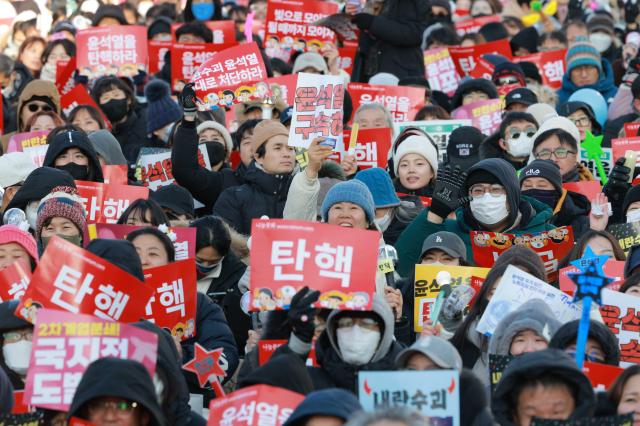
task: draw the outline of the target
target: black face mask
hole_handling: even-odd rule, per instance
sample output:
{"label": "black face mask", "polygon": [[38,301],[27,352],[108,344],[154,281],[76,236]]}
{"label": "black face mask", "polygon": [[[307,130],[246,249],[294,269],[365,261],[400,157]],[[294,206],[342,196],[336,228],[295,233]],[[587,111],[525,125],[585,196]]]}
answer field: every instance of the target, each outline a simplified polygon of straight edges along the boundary
{"label": "black face mask", "polygon": [[103,111],[107,117],[112,123],[116,123],[123,119],[127,115],[128,111],[127,98],[123,99],[113,99],[103,104],[100,104],[100,107]]}
{"label": "black face mask", "polygon": [[66,164],[62,166],[57,166],[56,168],[67,172],[76,180],[88,180],[89,174],[89,167],[85,165],[80,165],[76,163],[71,162]]}
{"label": "black face mask", "polygon": [[559,198],[558,192],[555,190],[531,189],[522,191],[522,195],[528,196],[540,201],[549,206],[552,210],[555,209],[557,203]]}
{"label": "black face mask", "polygon": [[224,161],[226,157],[226,152],[225,148],[221,143],[213,141],[202,142],[206,147],[209,158],[210,165],[213,167]]}

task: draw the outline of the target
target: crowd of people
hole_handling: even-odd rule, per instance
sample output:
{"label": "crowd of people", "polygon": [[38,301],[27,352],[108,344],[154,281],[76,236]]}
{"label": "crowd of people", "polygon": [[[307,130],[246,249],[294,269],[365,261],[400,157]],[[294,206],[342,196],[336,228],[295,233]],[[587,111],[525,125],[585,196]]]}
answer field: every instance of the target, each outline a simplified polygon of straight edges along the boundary
{"label": "crowd of people", "polygon": [[[196,229],[197,304],[194,336],[184,340],[145,320],[133,324],[158,336],[156,375],[134,360],[103,358],[92,362],[83,374],[67,412],[37,408],[45,424],[62,425],[75,416],[96,425],[205,425],[209,403],[220,397],[210,384],[202,388],[196,375],[180,368],[194,358],[195,344],[209,350],[222,348],[220,364],[227,376],[220,381],[227,392],[263,383],[305,396],[289,417],[270,424],[293,426],[407,426],[431,424],[428,413],[397,405],[365,413],[357,394],[360,371],[453,370],[460,374],[460,426],[529,426],[535,418],[574,421],[630,414],[632,426],[640,426],[640,364],[621,363],[620,341],[606,324],[592,319],[585,350],[586,361],[625,368],[607,390],[595,389],[576,362],[579,320],[562,323],[543,300],[531,299],[502,319],[490,337],[475,329],[510,265],[558,288],[538,254],[524,244],[515,244],[496,259],[470,308],[449,295],[437,322],[426,321],[422,332],[415,332],[415,265],[474,266],[471,231],[526,235],[571,227],[574,247],[551,273],[590,253],[626,263],[619,292],[640,302],[640,250],[635,245],[625,253],[609,226],[640,221],[640,185],[635,186],[635,159],[611,157],[612,140],[629,135],[625,124],[640,122],[640,4],[634,0],[545,0],[396,0],[338,1],[340,9],[358,35],[351,73],[339,67],[338,49],[343,42],[292,54],[289,61],[269,56],[260,30],[271,2],[264,0],[108,1],[0,0],[0,81],[2,89],[2,119],[0,268],[22,261],[34,271],[54,236],[83,248],[144,282],[146,269],[175,263],[176,251],[166,227]],[[414,126],[400,130],[386,105],[370,101],[354,109],[348,90],[344,94],[344,127],[387,128],[393,135],[386,168],[360,166],[353,152],[345,152],[337,162],[323,136],[311,140],[302,168],[298,152],[288,144],[294,107],[279,99],[252,101],[200,111],[193,84],[173,85],[169,50],[158,73],[91,77],[75,72],[71,81],[86,88],[92,101],[63,111],[57,77],[63,64],[77,56],[77,32],[94,27],[146,25],[148,40],[211,44],[213,37],[208,21],[232,20],[238,43],[257,42],[270,77],[302,73],[340,76],[347,82],[424,88],[424,103],[411,121],[450,120],[455,109],[499,97],[504,99],[499,128],[490,135],[473,126],[459,126],[448,135],[445,153],[433,136]],[[378,271],[371,311],[315,309],[319,294],[312,279],[292,297],[289,309],[248,313],[251,259],[267,255],[250,250],[252,222],[265,217],[317,222],[377,233],[381,246],[393,246],[398,254],[392,279]],[[170,149],[174,183],[150,192],[149,198],[131,202],[116,223],[138,227],[123,240],[90,237],[88,213],[78,191],[78,181],[105,183],[104,166],[125,166],[128,185],[142,186],[139,157],[143,148]],[[15,392],[24,389],[29,371],[34,325],[16,314],[18,300],[0,302],[0,413],[11,413]],[[424,51],[455,46],[475,46],[508,39],[512,55],[487,54],[480,58],[494,69],[491,77],[463,77],[450,95],[429,86]],[[550,88],[537,65],[516,57],[566,49],[561,87]],[[14,135],[45,130],[48,149],[39,166],[29,154],[9,147]],[[584,158],[582,144],[600,137],[606,174],[594,167],[594,158]],[[490,377],[489,355],[513,356],[493,390]],[[260,340],[286,341],[265,364],[258,356]],[[598,195],[589,197],[563,185],[591,181],[601,185]],[[475,31],[461,35],[458,23],[492,16]],[[639,332],[640,303],[628,325]],[[590,99],[575,100],[573,93],[592,88]],[[202,148],[209,154],[207,168],[197,157]],[[315,366],[305,363],[314,348]],[[640,360],[637,336],[633,354]],[[235,124],[224,118],[233,111]]]}

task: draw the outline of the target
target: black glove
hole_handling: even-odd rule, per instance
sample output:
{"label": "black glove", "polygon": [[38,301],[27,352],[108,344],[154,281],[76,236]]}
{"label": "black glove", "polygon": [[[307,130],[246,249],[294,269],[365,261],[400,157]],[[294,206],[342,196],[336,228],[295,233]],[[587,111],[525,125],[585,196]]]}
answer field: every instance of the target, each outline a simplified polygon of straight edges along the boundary
{"label": "black glove", "polygon": [[366,30],[370,28],[372,24],[375,17],[374,15],[366,13],[360,13],[355,15],[354,14],[353,20],[356,24],[360,30]]}
{"label": "black glove", "polygon": [[311,343],[315,330],[315,326],[314,319],[318,310],[311,305],[319,299],[320,291],[311,291],[306,285],[295,294],[291,301],[287,322],[291,325],[294,333],[300,340],[306,343]]}
{"label": "black glove", "polygon": [[439,168],[431,203],[430,211],[444,219],[453,211],[460,206],[469,202],[470,198],[463,194],[463,187],[468,173],[462,171],[458,165],[453,170],[449,164],[444,167]]}
{"label": "black glove", "polygon": [[628,24],[635,23],[637,18],[640,13],[640,8],[636,0],[627,0],[624,5],[625,18],[625,22]]}
{"label": "black glove", "polygon": [[179,96],[179,102],[184,112],[185,117],[195,118],[197,113],[196,94],[193,88],[195,84],[190,83],[185,85],[182,91]]}
{"label": "black glove", "polygon": [[608,182],[603,191],[610,198],[617,198],[624,195],[630,186],[629,181],[631,170],[625,166],[625,158],[622,157],[617,160],[609,176]]}

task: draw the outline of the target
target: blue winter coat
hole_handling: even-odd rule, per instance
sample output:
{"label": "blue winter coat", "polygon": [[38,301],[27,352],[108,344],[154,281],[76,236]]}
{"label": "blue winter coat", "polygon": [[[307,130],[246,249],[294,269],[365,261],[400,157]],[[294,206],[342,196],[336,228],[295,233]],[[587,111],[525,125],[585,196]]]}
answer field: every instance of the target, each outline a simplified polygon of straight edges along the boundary
{"label": "blue winter coat", "polygon": [[569,97],[576,91],[580,89],[589,88],[593,89],[602,94],[607,103],[610,103],[617,93],[617,87],[614,82],[613,70],[608,60],[602,58],[602,66],[603,72],[600,76],[600,79],[593,85],[584,86],[578,87],[571,81],[569,72],[566,72],[563,77],[562,86],[557,92],[559,97],[558,101],[558,105],[561,105],[569,100]]}

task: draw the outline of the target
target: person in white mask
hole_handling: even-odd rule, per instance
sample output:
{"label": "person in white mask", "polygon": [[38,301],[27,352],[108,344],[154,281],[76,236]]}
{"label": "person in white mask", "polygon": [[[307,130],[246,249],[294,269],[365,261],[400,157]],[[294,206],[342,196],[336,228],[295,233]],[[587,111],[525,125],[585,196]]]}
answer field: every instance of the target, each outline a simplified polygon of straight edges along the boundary
{"label": "person in white mask", "polygon": [[[530,157],[533,145],[533,137],[536,133],[538,129],[538,124],[533,116],[530,113],[513,111],[507,113],[504,117],[500,127],[498,145],[501,152],[494,155],[485,155],[484,158],[488,158],[492,157],[504,159],[517,169],[524,167],[527,163]],[[490,137],[481,147],[481,154],[487,151],[486,143],[488,145]]]}
{"label": "person in white mask", "polygon": [[14,313],[19,301],[9,301],[0,303],[0,336],[2,347],[2,353],[0,356],[0,365],[10,379],[15,390],[19,390],[24,389],[24,384],[28,370],[32,344],[33,328],[32,324],[14,315]]}

